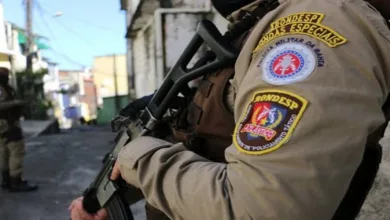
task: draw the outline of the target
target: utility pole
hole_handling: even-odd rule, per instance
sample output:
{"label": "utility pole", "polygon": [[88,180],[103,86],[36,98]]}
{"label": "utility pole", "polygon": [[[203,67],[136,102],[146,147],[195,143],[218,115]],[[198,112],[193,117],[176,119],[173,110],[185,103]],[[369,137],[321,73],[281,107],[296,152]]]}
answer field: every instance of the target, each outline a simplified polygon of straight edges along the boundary
{"label": "utility pole", "polygon": [[15,68],[15,62],[13,56],[9,56],[9,61],[11,66],[10,71],[10,72],[12,76],[12,86],[17,93],[18,88],[17,79]]}
{"label": "utility pole", "polygon": [[[12,55],[9,56],[10,68],[11,66],[10,70],[12,77],[12,85],[17,94],[18,92],[18,84],[15,67],[15,63],[14,56]],[[8,31],[10,34],[8,35],[9,41],[9,48],[13,51],[15,51],[15,32],[13,31],[11,26],[8,26]]]}
{"label": "utility pole", "polygon": [[[28,96],[30,96],[34,94],[33,88],[32,71],[33,73],[32,62],[33,50],[32,46],[33,42],[32,17],[33,0],[25,0],[26,26],[26,43],[25,47],[26,63],[26,84],[25,86]],[[27,111],[27,117],[31,119],[32,113],[32,107],[30,102],[26,105]],[[31,100],[31,97],[25,97],[26,99]]]}
{"label": "utility pole", "polygon": [[118,90],[117,75],[116,57],[116,56],[115,52],[113,55],[113,69],[114,77],[115,93],[115,100],[116,112],[117,114],[120,110],[120,102],[118,94]]}
{"label": "utility pole", "polygon": [[33,42],[32,20],[32,10],[33,0],[25,0],[26,8],[26,36],[26,48],[27,64],[26,68],[29,75],[32,71],[32,54],[33,50],[32,46]]}

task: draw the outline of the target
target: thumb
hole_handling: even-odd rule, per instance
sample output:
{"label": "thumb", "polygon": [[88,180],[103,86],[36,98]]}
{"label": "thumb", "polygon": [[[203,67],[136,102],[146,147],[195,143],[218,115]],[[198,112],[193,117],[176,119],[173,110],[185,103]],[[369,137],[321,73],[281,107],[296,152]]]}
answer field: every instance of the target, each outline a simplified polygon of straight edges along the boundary
{"label": "thumb", "polygon": [[95,216],[97,217],[97,220],[103,220],[107,219],[108,215],[107,211],[105,210],[107,209],[102,208],[104,209],[101,209],[97,212]]}
{"label": "thumb", "polygon": [[120,176],[121,175],[118,162],[115,162],[115,164],[112,171],[111,175],[110,179],[111,177],[111,180],[117,180]]}

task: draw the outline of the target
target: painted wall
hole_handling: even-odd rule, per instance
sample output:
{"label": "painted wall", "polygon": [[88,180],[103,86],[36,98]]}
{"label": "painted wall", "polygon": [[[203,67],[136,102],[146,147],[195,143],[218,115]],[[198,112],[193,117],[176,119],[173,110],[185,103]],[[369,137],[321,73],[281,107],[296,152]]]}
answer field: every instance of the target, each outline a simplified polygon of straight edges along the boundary
{"label": "painted wall", "polygon": [[[142,28],[132,33],[131,39],[128,40],[128,59],[129,75],[134,74],[135,82],[135,92],[137,98],[150,94],[156,90],[160,85],[165,76],[176,62],[194,35],[199,21],[203,19],[208,19],[213,21],[222,33],[226,32],[227,21],[213,10],[205,12],[187,12],[163,14],[161,18],[162,23],[162,27],[156,27],[156,13],[148,13],[144,12],[140,17],[133,18],[133,22]],[[173,7],[184,9],[203,9],[208,10],[211,4],[210,0],[172,0]],[[158,57],[156,50],[158,39],[162,39],[162,56]],[[132,15],[134,8],[129,3],[127,11],[128,19],[132,20]],[[199,57],[198,53],[190,63],[190,67]],[[158,68],[161,61],[164,66],[162,70]],[[145,0],[145,6],[152,0]],[[155,30],[157,28],[163,31]],[[157,34],[163,34],[160,36]]]}
{"label": "painted wall", "polygon": [[[101,56],[95,57],[93,61],[93,65],[91,71],[93,75],[93,79],[96,86],[98,95],[103,98],[106,97],[110,97],[115,96],[115,81],[117,82],[118,90],[118,95],[128,95],[128,81],[126,59],[126,55],[122,54],[123,55],[115,55],[115,59],[113,55]],[[117,73],[116,79],[114,73],[115,68]],[[114,59],[116,64],[114,67]]]}
{"label": "painted wall", "polygon": [[133,60],[135,79],[135,89],[137,97],[141,97],[153,93],[157,86],[156,64],[155,45],[155,30],[154,25],[155,24],[151,23],[142,30],[138,32],[136,37],[133,40]]}

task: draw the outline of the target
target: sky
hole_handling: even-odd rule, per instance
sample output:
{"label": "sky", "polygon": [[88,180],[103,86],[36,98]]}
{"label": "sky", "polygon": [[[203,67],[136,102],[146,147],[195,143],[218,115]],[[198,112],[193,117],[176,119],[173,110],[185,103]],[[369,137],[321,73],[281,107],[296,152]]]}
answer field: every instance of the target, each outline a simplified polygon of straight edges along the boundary
{"label": "sky", "polygon": [[[126,53],[126,41],[125,36],[126,32],[125,15],[125,11],[120,11],[120,0],[33,0],[34,4],[33,11],[33,32],[48,38],[48,45],[52,48],[42,52],[43,56],[58,64],[60,69],[74,70],[92,66],[92,61],[95,56],[110,55],[114,53],[118,54],[122,54]],[[24,0],[2,0],[4,11],[5,20],[16,24],[21,27],[25,27],[25,11]],[[57,12],[63,12],[62,16],[54,17]]]}

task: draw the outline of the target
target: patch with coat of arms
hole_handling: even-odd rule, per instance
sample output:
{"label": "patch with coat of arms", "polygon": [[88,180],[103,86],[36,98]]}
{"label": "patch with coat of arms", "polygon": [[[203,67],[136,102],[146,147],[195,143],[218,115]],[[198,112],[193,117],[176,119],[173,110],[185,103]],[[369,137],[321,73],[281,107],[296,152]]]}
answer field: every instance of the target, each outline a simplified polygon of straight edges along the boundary
{"label": "patch with coat of arms", "polygon": [[267,54],[259,67],[261,67],[262,75],[263,80],[269,84],[274,85],[285,85],[293,83],[304,80],[311,75],[314,71],[317,65],[317,60],[316,56],[313,51],[306,46],[300,43],[286,43],[277,46]]}
{"label": "patch with coat of arms", "polygon": [[308,101],[302,97],[295,94],[294,93],[281,90],[266,90],[255,93],[252,100],[248,106],[236,127],[234,132],[233,141],[238,150],[247,154],[259,155],[268,153],[276,150],[287,142],[302,116],[308,104]]}

